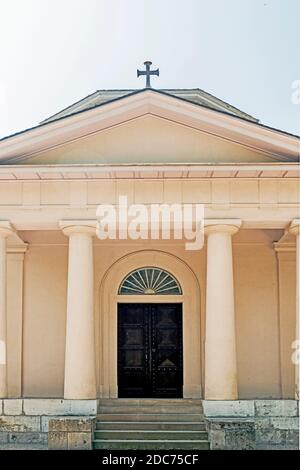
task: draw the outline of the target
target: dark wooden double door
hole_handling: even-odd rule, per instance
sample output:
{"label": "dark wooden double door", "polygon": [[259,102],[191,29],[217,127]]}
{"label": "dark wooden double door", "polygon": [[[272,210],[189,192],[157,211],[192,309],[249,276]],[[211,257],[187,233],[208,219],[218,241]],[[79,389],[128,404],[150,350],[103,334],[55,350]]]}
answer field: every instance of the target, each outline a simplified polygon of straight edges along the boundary
{"label": "dark wooden double door", "polygon": [[165,398],[171,397],[181,398],[183,381],[182,334],[182,304],[136,304],[118,304],[118,397]]}

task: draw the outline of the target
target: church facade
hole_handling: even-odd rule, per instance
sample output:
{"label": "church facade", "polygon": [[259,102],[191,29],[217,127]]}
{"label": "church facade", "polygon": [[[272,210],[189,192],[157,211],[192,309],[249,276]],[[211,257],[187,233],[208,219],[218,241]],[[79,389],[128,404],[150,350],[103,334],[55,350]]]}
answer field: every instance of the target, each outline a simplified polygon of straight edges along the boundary
{"label": "church facade", "polygon": [[[299,137],[260,124],[258,120],[201,90],[158,90],[148,88],[137,91],[129,90],[98,91],[32,128],[0,140],[0,403],[0,434],[5,442],[32,439],[55,441],[52,447],[71,448],[90,446],[95,418],[102,403],[114,403],[124,400],[166,400],[185,403],[201,402],[208,425],[212,448],[252,448],[274,444],[288,448],[298,446],[299,412],[299,346],[300,232]],[[203,247],[187,250],[185,241],[163,236],[159,226],[158,236],[146,238],[142,232],[133,239],[116,232],[113,238],[100,239],[97,233],[97,209],[102,206],[117,207],[123,197],[129,203],[148,208],[152,205],[203,205]],[[68,416],[81,418],[82,425],[68,433]],[[229,444],[232,432],[238,425],[242,436],[241,443]]]}

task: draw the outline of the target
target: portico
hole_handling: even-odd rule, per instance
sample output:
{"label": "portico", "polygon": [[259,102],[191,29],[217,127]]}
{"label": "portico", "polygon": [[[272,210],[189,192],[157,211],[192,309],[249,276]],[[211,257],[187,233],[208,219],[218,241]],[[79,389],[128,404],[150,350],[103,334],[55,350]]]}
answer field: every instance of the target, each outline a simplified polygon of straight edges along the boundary
{"label": "portico", "polygon": [[[106,102],[101,94],[93,98],[102,102],[95,106],[47,120],[43,125],[0,142],[0,397],[6,410],[15,399],[21,407],[33,413],[30,400],[55,401],[55,413],[82,415],[96,413],[97,401],[120,398],[119,382],[125,367],[141,380],[134,393],[154,393],[205,401],[208,416],[221,406],[231,413],[247,413],[254,417],[260,400],[291,402],[299,398],[299,364],[291,359],[299,338],[299,267],[300,263],[298,138],[260,125],[254,118],[234,109],[211,109],[191,101],[192,91],[189,97],[146,89],[118,100],[115,96]],[[101,204],[117,205],[120,196],[126,196],[129,204],[204,204],[205,242],[200,250],[188,251],[183,240],[173,239],[98,239],[96,209]],[[140,305],[140,313],[133,312],[131,320],[119,321],[118,312],[124,311],[126,305]],[[249,400],[254,404],[248,411],[234,411]],[[156,386],[149,389],[149,380],[157,380]],[[166,286],[156,289],[165,278]],[[121,327],[124,341],[120,341]]]}

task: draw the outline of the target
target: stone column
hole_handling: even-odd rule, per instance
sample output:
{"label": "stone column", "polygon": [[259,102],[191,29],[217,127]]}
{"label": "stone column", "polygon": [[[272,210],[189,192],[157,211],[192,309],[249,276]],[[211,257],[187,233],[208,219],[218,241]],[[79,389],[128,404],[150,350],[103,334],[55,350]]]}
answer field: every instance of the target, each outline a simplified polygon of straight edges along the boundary
{"label": "stone column", "polygon": [[291,224],[290,228],[290,232],[296,236],[296,322],[295,341],[294,345],[298,352],[294,353],[296,357],[295,370],[295,398],[299,400],[300,398],[300,363],[299,365],[300,347],[300,219],[295,219]]}
{"label": "stone column", "polygon": [[238,398],[237,387],[237,376],[236,353],[234,297],[233,265],[232,256],[232,235],[237,232],[241,224],[241,220],[226,220],[222,221],[208,221],[205,230],[207,237],[207,264],[206,299],[206,323],[205,346],[205,400],[234,400]]}
{"label": "stone column", "polygon": [[63,229],[63,233],[69,237],[68,285],[67,304],[66,342],[65,357],[65,366],[64,399],[96,399],[95,359],[94,304],[93,291],[94,293],[93,278],[93,236],[95,233],[95,227],[84,225],[68,225],[61,223]]}
{"label": "stone column", "polygon": [[12,228],[9,222],[0,222],[0,398],[6,398],[8,390],[7,383],[7,266],[6,243],[6,238],[10,235],[14,233]]}

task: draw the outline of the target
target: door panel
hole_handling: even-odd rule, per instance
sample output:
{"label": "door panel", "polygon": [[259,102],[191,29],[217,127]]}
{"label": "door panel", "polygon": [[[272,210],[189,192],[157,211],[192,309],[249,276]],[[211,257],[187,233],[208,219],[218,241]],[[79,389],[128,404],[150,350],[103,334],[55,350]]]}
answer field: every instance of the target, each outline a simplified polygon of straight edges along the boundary
{"label": "door panel", "polygon": [[161,304],[153,308],[152,349],[154,353],[152,356],[153,380],[153,392],[154,396],[169,396],[167,397],[182,395],[179,391],[179,387],[182,386],[182,324],[181,305],[175,304]]}
{"label": "door panel", "polygon": [[118,378],[119,396],[127,397],[128,396],[143,397],[147,388],[148,372],[147,356],[149,331],[147,319],[143,305],[129,304],[123,304],[119,306],[118,317]]}
{"label": "door panel", "polygon": [[119,304],[118,309],[118,381],[119,397],[182,397],[182,385],[183,381],[182,360],[182,304]]}

